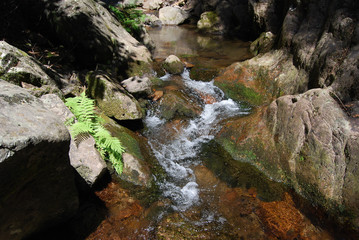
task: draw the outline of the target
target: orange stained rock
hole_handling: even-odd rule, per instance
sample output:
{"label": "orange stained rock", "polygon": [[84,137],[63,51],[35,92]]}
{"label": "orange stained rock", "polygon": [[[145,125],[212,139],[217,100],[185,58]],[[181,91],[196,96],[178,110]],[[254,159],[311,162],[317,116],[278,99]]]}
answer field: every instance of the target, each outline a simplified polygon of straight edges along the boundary
{"label": "orange stained rock", "polygon": [[163,95],[164,94],[163,91],[158,90],[156,91],[150,96],[153,100],[154,101],[156,101],[160,99]]}

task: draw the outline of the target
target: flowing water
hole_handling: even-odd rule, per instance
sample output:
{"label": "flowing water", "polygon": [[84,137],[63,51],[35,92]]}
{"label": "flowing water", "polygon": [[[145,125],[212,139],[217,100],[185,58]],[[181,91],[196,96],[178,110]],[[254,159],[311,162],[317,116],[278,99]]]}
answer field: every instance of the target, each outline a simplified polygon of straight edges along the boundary
{"label": "flowing water", "polygon": [[[222,124],[227,120],[250,114],[251,109],[245,104],[226,98],[221,90],[214,85],[213,80],[217,70],[237,61],[244,60],[249,57],[248,44],[237,40],[226,40],[200,35],[189,27],[164,27],[160,28],[149,31],[157,46],[155,57],[162,60],[171,54],[175,54],[195,65],[191,70],[186,69],[180,77],[167,74],[159,75],[161,82],[156,88],[164,93],[163,98],[151,103],[144,121],[145,128],[141,134],[146,138],[155,157],[165,172],[165,176],[156,180],[160,194],[159,200],[148,206],[141,206],[139,199],[133,199],[128,191],[122,190],[117,184],[113,183],[99,193],[100,198],[106,200],[110,209],[110,216],[88,239],[265,239],[283,239],[283,231],[289,239],[333,239],[327,232],[314,225],[297,209],[290,190],[278,183],[272,181],[249,164],[236,161],[216,143],[215,136],[221,129]],[[177,107],[183,99],[190,110],[177,110],[169,118],[164,111],[165,106]],[[196,79],[193,74],[198,69],[203,72],[211,69],[204,79]],[[166,96],[175,96],[175,103],[168,103]]]}

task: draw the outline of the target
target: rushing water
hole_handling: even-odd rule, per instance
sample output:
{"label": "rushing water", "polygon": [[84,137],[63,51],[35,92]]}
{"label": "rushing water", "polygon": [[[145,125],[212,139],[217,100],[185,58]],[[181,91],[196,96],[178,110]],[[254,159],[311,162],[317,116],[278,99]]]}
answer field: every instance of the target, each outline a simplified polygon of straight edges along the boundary
{"label": "rushing water", "polygon": [[[156,108],[150,110],[147,115],[144,121],[148,129],[146,134],[149,138],[149,142],[155,155],[159,162],[168,174],[168,177],[160,186],[163,192],[163,196],[170,198],[173,202],[173,209],[182,211],[186,210],[193,205],[198,203],[199,199],[199,192],[198,185],[192,169],[197,164],[199,164],[198,157],[202,145],[213,139],[215,134],[220,130],[218,123],[224,119],[245,114],[248,114],[248,109],[244,108],[239,104],[230,99],[225,99],[222,91],[213,84],[213,81],[209,82],[203,82],[190,79],[188,69],[181,76],[187,92],[194,92],[210,95],[216,102],[207,104],[204,103],[203,110],[198,117],[190,120],[185,127],[179,131],[174,138],[159,142],[159,139],[163,138],[163,128],[167,128],[166,122],[161,119],[161,112]],[[168,74],[161,79],[165,81],[170,81],[170,76]]]}

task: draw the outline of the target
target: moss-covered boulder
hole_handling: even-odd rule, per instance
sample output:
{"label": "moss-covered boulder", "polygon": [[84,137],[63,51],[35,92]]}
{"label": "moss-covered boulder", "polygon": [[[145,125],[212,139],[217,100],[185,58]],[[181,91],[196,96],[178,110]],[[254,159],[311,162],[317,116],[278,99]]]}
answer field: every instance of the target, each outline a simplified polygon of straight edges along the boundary
{"label": "moss-covered boulder", "polygon": [[346,223],[355,229],[359,228],[359,211],[358,198],[354,195],[359,193],[359,179],[356,174],[357,170],[355,166],[358,162],[358,133],[356,119],[350,119],[343,111],[341,107],[332,96],[329,90],[313,89],[303,94],[282,96],[268,106],[260,108],[253,115],[229,121],[218,135],[217,141],[237,160],[249,162],[273,178],[288,184],[312,202],[323,207],[329,213],[342,223]]}
{"label": "moss-covered boulder", "polygon": [[258,56],[246,61],[235,63],[228,67],[214,79],[215,85],[222,89],[226,95],[234,100],[247,102],[252,105],[257,105],[268,104],[274,99],[282,95],[300,93],[307,89],[308,77],[304,70],[297,69],[293,64],[292,57],[286,52],[281,50],[279,51],[272,51],[266,54]]}
{"label": "moss-covered boulder", "polygon": [[108,117],[112,117],[118,120],[132,120],[141,119],[143,116],[142,110],[137,100],[124,89],[120,84],[110,77],[103,73],[93,72],[89,72],[86,77],[86,81],[88,85],[87,93],[91,98],[95,99],[97,105]]}
{"label": "moss-covered boulder", "polygon": [[197,27],[199,30],[213,34],[222,34],[224,31],[224,27],[221,23],[220,17],[218,16],[216,12],[208,11],[210,12],[205,12],[201,14],[200,19],[197,23]]}
{"label": "moss-covered boulder", "polygon": [[162,65],[163,67],[166,71],[167,72],[171,74],[181,74],[184,70],[185,66],[178,57],[174,55],[171,55],[167,57]]}
{"label": "moss-covered boulder", "polygon": [[56,93],[62,95],[55,81],[44,71],[44,66],[36,60],[23,51],[11,45],[4,41],[0,41],[0,78],[16,85],[21,86],[28,89],[32,94],[36,96],[40,96],[49,93]]}

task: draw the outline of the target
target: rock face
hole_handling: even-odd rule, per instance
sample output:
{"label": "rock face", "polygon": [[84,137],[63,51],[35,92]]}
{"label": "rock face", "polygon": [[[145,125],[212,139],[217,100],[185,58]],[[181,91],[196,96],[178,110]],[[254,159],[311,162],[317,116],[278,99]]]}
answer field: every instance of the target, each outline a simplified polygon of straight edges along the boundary
{"label": "rock face", "polygon": [[159,18],[163,24],[168,25],[178,25],[182,23],[188,18],[188,14],[186,12],[179,8],[175,7],[164,7],[159,10]]}
{"label": "rock face", "polygon": [[32,94],[38,96],[48,93],[54,93],[52,92],[60,93],[55,81],[49,77],[45,71],[43,70],[43,66],[37,61],[24,52],[11,45],[4,41],[0,41],[0,77],[5,80],[9,82],[29,89]]}
{"label": "rock face", "polygon": [[47,31],[52,32],[55,38],[60,41],[74,51],[77,59],[83,66],[94,66],[99,63],[116,65],[119,70],[125,70],[130,62],[140,61],[147,62],[151,60],[150,52],[136,40],[123,28],[115,17],[109,13],[107,9],[93,0],[74,0],[60,1],[34,0],[21,5],[25,11],[29,16],[30,20],[36,16],[41,16],[45,19],[44,26]]}
{"label": "rock face", "polygon": [[0,130],[0,189],[1,193],[0,218],[1,223],[0,230],[0,239],[23,239],[30,234],[43,228],[66,220],[74,214],[78,206],[77,190],[75,186],[73,170],[70,164],[68,155],[70,136],[66,128],[58,117],[44,107],[41,101],[31,95],[25,90],[0,79],[0,106],[1,110],[0,121],[2,126]]}
{"label": "rock face", "polygon": [[[342,222],[349,222],[354,226],[358,226],[359,213],[358,208],[359,201],[352,195],[357,193],[359,179],[354,177],[357,170],[354,166],[359,158],[357,148],[353,146],[359,142],[357,124],[347,117],[339,105],[332,97],[329,90],[313,89],[303,94],[283,96],[270,104],[268,108],[259,109],[255,115],[229,122],[221,133],[218,140],[231,154],[236,159],[250,162],[274,178],[290,183],[295,189],[313,202],[322,206],[332,214],[337,216]],[[342,209],[338,211],[338,205]]]}
{"label": "rock face", "polygon": [[178,57],[174,55],[169,55],[165,60],[163,64],[163,67],[166,71],[167,72],[171,74],[181,74],[184,70],[185,66]]}
{"label": "rock face", "polygon": [[255,56],[259,54],[260,53],[265,53],[270,51],[273,47],[275,43],[276,36],[272,33],[270,32],[264,32],[250,45],[250,50]]}
{"label": "rock face", "polygon": [[129,95],[123,87],[118,83],[109,77],[105,74],[99,73],[89,73],[87,76],[88,88],[88,92],[91,97],[96,100],[97,105],[107,116],[112,117],[118,120],[130,120],[141,119],[143,116],[140,106],[138,102],[133,96]]}

